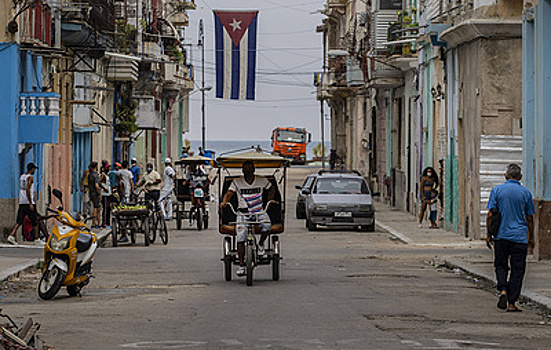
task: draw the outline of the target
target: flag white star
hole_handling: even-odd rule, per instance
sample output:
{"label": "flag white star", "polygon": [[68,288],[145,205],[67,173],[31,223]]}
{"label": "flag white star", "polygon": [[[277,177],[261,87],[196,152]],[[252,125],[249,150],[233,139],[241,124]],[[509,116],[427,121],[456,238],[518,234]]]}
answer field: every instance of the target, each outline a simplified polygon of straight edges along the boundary
{"label": "flag white star", "polygon": [[242,21],[238,21],[234,18],[233,17],[233,22],[228,25],[232,27],[232,30],[233,32],[237,30],[237,29],[241,30],[241,26],[239,25],[243,22]]}

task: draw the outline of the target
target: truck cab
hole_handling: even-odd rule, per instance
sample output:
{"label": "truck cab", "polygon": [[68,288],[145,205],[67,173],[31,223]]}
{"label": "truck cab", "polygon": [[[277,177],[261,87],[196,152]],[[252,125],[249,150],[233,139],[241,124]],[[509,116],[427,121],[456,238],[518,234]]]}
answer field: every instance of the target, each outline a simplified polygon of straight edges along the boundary
{"label": "truck cab", "polygon": [[273,154],[276,155],[291,159],[293,163],[300,164],[306,164],[306,149],[307,145],[311,140],[311,134],[307,132],[305,128],[285,127],[278,127],[272,131],[271,141],[272,141]]}

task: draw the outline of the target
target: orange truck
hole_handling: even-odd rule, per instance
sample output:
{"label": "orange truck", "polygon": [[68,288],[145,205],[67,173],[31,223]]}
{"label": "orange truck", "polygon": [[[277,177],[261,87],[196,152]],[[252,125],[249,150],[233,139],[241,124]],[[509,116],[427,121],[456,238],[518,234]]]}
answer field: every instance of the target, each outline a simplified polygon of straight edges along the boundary
{"label": "orange truck", "polygon": [[287,158],[292,159],[293,163],[302,164],[306,164],[306,153],[307,143],[311,142],[311,134],[307,132],[305,128],[285,127],[278,127],[272,131],[271,141],[274,155],[279,155]]}

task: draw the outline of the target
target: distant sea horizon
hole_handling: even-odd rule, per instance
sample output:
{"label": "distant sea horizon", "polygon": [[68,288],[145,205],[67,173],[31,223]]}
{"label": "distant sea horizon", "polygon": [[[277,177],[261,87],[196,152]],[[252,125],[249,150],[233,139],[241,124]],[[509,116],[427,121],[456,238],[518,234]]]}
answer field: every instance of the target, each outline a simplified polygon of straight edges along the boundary
{"label": "distant sea horizon", "polygon": [[[217,156],[223,153],[243,149],[251,149],[254,147],[260,146],[265,151],[272,152],[271,140],[207,140],[205,149],[215,151]],[[320,142],[312,141],[307,146],[307,159],[313,159],[313,150]],[[201,145],[201,140],[190,140],[191,149],[196,155],[198,150]],[[325,142],[325,147],[326,155],[329,155],[330,143]]]}

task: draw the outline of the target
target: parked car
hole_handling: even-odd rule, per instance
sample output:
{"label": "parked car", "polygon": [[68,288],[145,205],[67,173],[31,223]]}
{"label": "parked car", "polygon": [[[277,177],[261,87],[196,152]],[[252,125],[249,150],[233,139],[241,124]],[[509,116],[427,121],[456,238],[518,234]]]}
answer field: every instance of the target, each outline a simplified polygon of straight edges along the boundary
{"label": "parked car", "polygon": [[306,227],[311,231],[316,230],[318,225],[329,226],[347,226],[356,228],[371,232],[375,230],[375,211],[374,211],[372,194],[367,183],[358,171],[338,172],[320,171],[309,190],[304,190],[306,196]]}
{"label": "parked car", "polygon": [[294,187],[299,190],[297,198],[296,209],[296,219],[306,219],[306,213],[305,204],[308,194],[304,193],[310,191],[311,186],[318,174],[309,174],[306,178],[302,186],[298,186]]}

